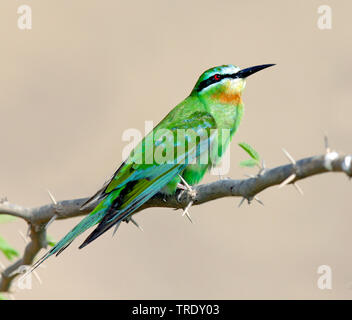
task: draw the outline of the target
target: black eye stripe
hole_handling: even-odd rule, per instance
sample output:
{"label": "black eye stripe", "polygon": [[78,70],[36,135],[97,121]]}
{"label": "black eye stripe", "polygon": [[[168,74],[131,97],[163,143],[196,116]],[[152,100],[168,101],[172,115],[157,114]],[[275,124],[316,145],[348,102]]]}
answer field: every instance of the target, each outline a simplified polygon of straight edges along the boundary
{"label": "black eye stripe", "polygon": [[234,78],[234,75],[230,74],[216,74],[206,79],[201,82],[200,83],[197,88],[197,92],[199,92],[205,88],[226,78]]}

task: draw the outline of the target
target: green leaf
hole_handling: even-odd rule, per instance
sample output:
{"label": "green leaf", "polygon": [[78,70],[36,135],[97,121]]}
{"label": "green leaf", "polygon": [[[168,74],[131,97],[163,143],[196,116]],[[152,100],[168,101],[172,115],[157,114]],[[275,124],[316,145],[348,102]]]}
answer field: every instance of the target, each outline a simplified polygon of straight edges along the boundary
{"label": "green leaf", "polygon": [[52,236],[48,235],[47,236],[46,241],[47,239],[47,244],[52,247],[54,247],[56,244],[56,242]]}
{"label": "green leaf", "polygon": [[241,167],[253,167],[260,164],[259,163],[257,160],[253,159],[249,159],[247,160],[241,161],[240,164]]}
{"label": "green leaf", "polygon": [[8,260],[12,260],[14,257],[18,257],[19,255],[19,253],[12,247],[1,237],[0,238],[0,251],[2,251],[4,255],[5,255]]}
{"label": "green leaf", "polygon": [[247,152],[252,159],[257,160],[258,163],[260,159],[260,157],[257,151],[248,144],[243,142],[238,144],[243,150]]}
{"label": "green leaf", "polygon": [[9,215],[0,215],[0,223],[5,223],[13,221],[17,218],[14,217]]}

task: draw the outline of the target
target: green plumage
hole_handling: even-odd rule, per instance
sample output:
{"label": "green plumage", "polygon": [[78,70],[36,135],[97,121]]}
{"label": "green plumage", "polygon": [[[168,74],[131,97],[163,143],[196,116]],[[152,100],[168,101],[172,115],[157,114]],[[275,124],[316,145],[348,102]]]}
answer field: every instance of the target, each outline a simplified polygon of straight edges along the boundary
{"label": "green plumage", "polygon": [[[190,95],[173,109],[133,151],[112,177],[84,206],[97,202],[95,209],[38,261],[33,268],[37,266],[50,256],[61,252],[79,235],[96,224],[99,224],[83,243],[80,248],[84,247],[113,226],[125,221],[142,205],[157,193],[174,194],[180,181],[180,174],[190,186],[200,182],[207,171],[218,163],[228,146],[233,135],[237,129],[243,114],[243,106],[241,98],[241,93],[245,85],[245,77],[236,76],[249,69],[242,70],[232,65],[225,65],[207,70],[200,77]],[[186,131],[195,133],[184,140],[179,137]],[[165,161],[159,161],[161,157]]]}

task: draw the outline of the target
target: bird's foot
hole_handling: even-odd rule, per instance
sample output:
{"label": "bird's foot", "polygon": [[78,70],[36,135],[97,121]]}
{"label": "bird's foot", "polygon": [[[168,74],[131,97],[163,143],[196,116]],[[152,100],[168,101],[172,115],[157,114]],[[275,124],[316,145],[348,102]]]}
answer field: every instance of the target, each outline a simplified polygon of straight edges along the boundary
{"label": "bird's foot", "polygon": [[179,176],[183,184],[178,184],[178,188],[182,190],[178,196],[177,199],[179,202],[184,192],[188,192],[187,193],[191,199],[187,205],[184,209],[182,215],[187,217],[192,224],[193,222],[189,213],[189,210],[190,208],[193,204],[195,200],[196,196],[196,190],[191,187],[180,174]]}

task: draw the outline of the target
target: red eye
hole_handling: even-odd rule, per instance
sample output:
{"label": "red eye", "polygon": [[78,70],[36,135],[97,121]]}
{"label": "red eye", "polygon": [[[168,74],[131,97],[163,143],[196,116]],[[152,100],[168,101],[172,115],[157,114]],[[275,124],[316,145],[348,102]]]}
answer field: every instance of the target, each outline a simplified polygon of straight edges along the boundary
{"label": "red eye", "polygon": [[220,79],[220,75],[219,74],[215,74],[217,75],[214,75],[214,79],[217,81],[221,80]]}

